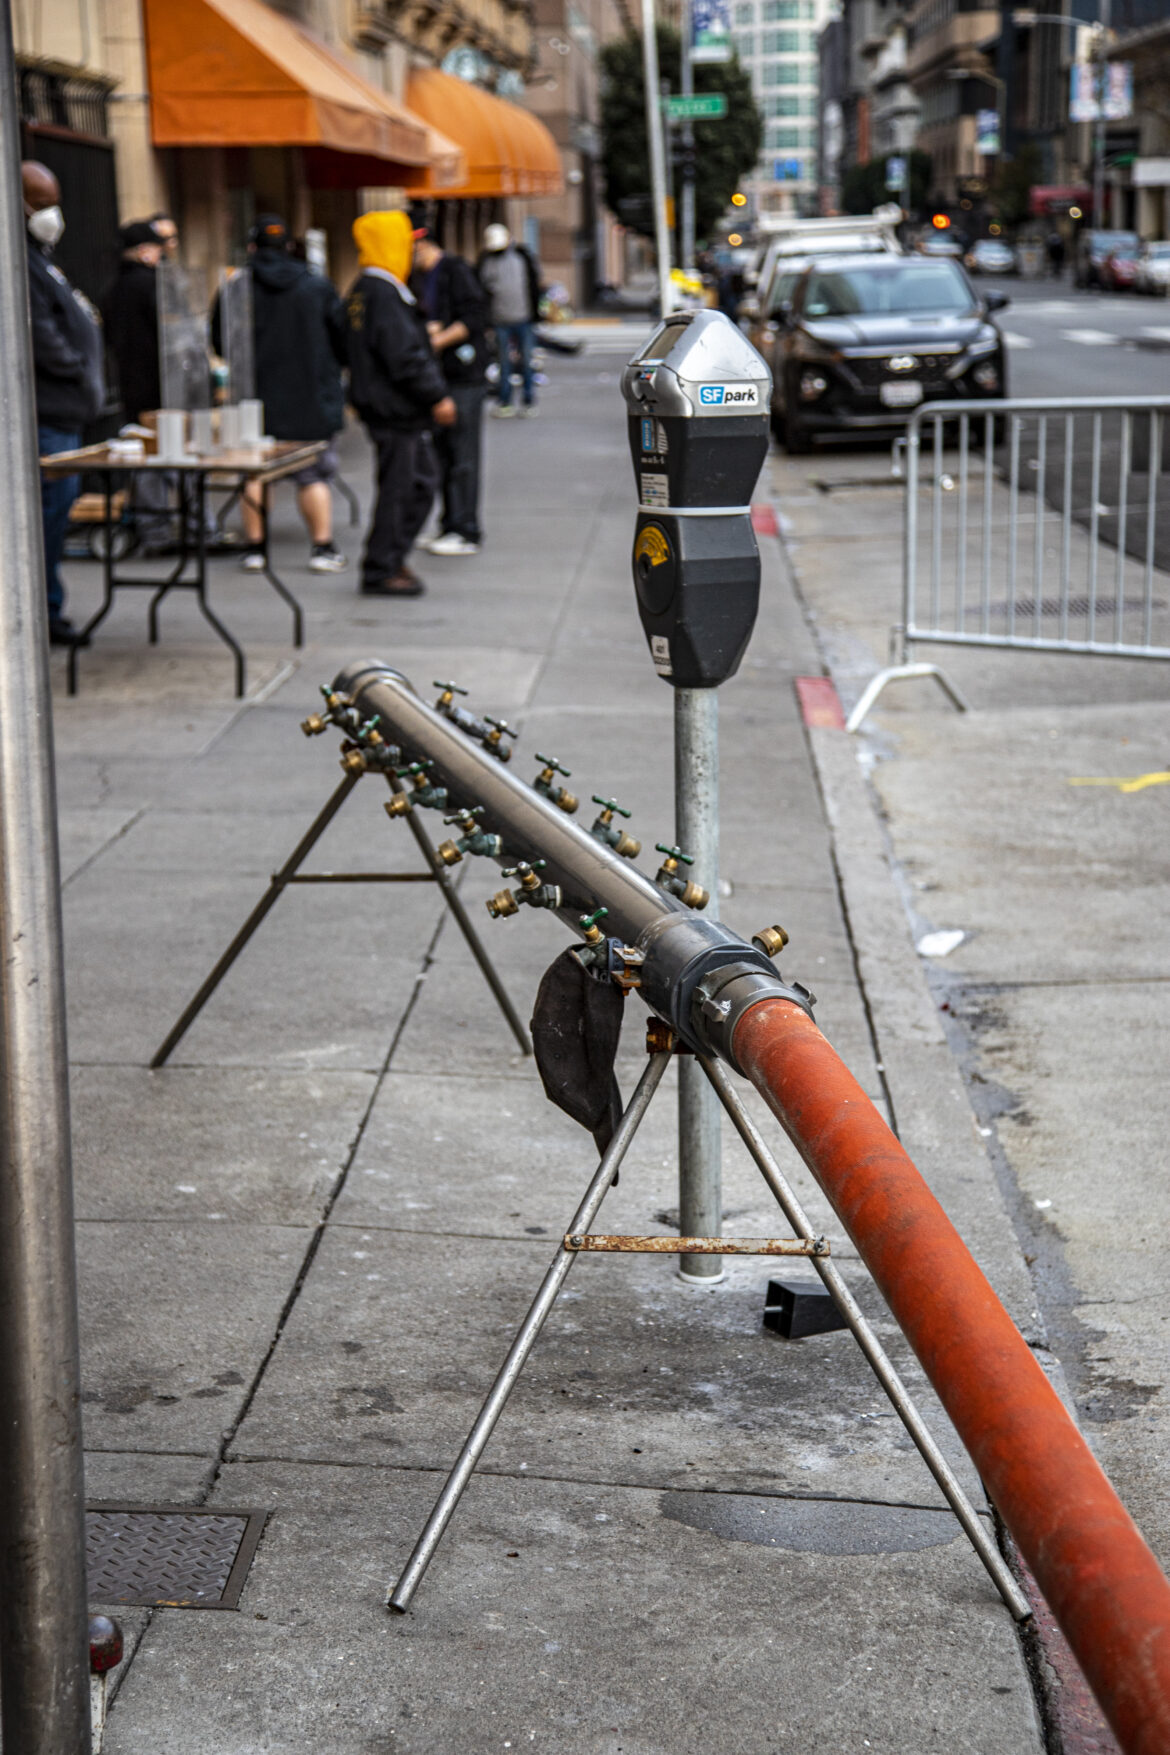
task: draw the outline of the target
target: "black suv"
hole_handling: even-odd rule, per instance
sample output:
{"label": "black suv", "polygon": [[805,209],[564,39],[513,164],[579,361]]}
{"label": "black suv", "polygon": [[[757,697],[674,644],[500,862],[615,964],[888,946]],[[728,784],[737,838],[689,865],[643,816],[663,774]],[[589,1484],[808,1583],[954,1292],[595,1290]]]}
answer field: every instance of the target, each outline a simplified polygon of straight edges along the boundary
{"label": "black suv", "polygon": [[1011,302],[1003,293],[977,294],[958,262],[908,257],[875,258],[871,255],[813,261],[797,281],[776,342],[773,379],[773,427],[791,454],[807,453],[814,437],[876,432],[901,426],[907,413],[920,403],[949,399],[998,398],[1007,394],[1003,337],[988,315]]}

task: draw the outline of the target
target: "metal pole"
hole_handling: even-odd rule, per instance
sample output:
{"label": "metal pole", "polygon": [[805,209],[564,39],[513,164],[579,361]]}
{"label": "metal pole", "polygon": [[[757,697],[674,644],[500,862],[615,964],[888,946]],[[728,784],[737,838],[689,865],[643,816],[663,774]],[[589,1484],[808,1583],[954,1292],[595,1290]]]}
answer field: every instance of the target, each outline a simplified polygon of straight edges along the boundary
{"label": "metal pole", "polygon": [[13,1755],[88,1755],[91,1750],[83,1473],[62,942],[45,587],[35,425],[35,408],[12,28],[8,0],[0,0],[0,108],[3,162],[0,171],[0,349],[6,365],[0,380],[0,1334],[0,1737]]}
{"label": "metal pole", "polygon": [[[714,688],[674,690],[676,845],[695,859],[691,874],[710,894],[706,912],[712,919],[718,916],[719,815],[718,696]],[[682,1235],[718,1236],[722,1228],[721,1171],[721,1131],[719,1103],[696,1059],[683,1055],[679,1060],[678,1146],[680,1231]],[[680,1258],[679,1276],[709,1284],[722,1278],[723,1268],[719,1256],[689,1254]]]}
{"label": "metal pole", "polygon": [[646,114],[652,200],[654,209],[656,250],[661,316],[667,315],[672,309],[670,270],[670,246],[666,209],[666,180],[662,114],[659,97],[660,87],[654,0],[642,0],[643,58]]}
{"label": "metal pole", "polygon": [[[405,1613],[493,1431],[578,1252],[561,1245],[520,1328],[449,1477],[405,1567],[387,1601],[388,1609]],[[651,1055],[630,1102],[577,1210],[566,1235],[588,1232],[670,1060],[669,1050]]]}
{"label": "metal pole", "polygon": [[1097,64],[1094,84],[1097,111],[1094,126],[1094,227],[1102,230],[1108,223],[1105,214],[1105,177],[1106,123],[1104,112],[1106,89],[1106,46],[1111,18],[1111,0],[1100,0],[1098,27],[1095,46]]}
{"label": "metal pole", "polygon": [[[689,274],[693,272],[695,264],[695,191],[694,130],[691,118],[684,118],[681,131],[682,161],[682,189],[680,243],[681,267]],[[692,0],[682,0],[680,20],[681,38],[681,69],[680,92],[683,97],[691,97],[694,91],[692,54],[693,40]]]}
{"label": "metal pole", "polygon": [[[991,1528],[985,1527],[936,1443],[894,1367],[834,1263],[824,1256],[809,1257],[867,1360],[1014,1618],[1022,1621],[1032,1614],[1031,1606],[997,1548]],[[758,1129],[739,1099],[723,1065],[703,1057],[700,1063],[725,1109],[798,1238],[811,1243],[817,1234]]]}

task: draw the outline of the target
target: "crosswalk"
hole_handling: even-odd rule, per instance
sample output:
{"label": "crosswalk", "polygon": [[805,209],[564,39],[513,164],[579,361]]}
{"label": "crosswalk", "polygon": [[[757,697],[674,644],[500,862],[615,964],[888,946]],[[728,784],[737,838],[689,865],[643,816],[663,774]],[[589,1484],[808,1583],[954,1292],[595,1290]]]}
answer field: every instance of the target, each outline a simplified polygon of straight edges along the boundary
{"label": "crosswalk", "polygon": [[[1170,345],[1170,325],[1146,325],[1134,332],[1122,333],[1090,327],[1057,328],[1056,335],[1062,340],[1078,346],[1099,347],[1132,345],[1136,341],[1154,341]],[[1001,330],[1006,345],[1012,350],[1026,350],[1037,346],[1034,338],[1019,331],[1005,328]],[[1029,314],[1039,308],[1030,306]]]}

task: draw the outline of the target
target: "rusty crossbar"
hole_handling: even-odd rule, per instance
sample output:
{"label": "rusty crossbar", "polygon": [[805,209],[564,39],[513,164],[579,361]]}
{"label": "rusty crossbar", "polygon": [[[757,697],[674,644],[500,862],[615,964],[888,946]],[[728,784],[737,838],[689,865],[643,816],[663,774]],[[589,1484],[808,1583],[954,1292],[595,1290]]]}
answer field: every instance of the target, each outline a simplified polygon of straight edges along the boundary
{"label": "rusty crossbar", "polygon": [[562,1244],[567,1251],[586,1252],[746,1255],[755,1256],[813,1256],[826,1257],[831,1253],[827,1238],[791,1239],[642,1236],[566,1233]]}

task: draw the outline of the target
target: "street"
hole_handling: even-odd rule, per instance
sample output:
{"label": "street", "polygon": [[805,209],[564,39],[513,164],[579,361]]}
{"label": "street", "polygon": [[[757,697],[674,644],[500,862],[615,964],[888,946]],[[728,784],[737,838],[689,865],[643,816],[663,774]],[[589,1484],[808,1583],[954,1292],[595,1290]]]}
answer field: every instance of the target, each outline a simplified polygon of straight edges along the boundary
{"label": "street", "polygon": [[1014,397],[1151,395],[1170,392],[1170,305],[1167,301],[1134,295],[1075,290],[1066,274],[1062,281],[1027,281],[1014,277],[976,282],[983,290],[993,286],[1006,292],[1012,301],[998,319],[1009,348],[1009,390]]}

